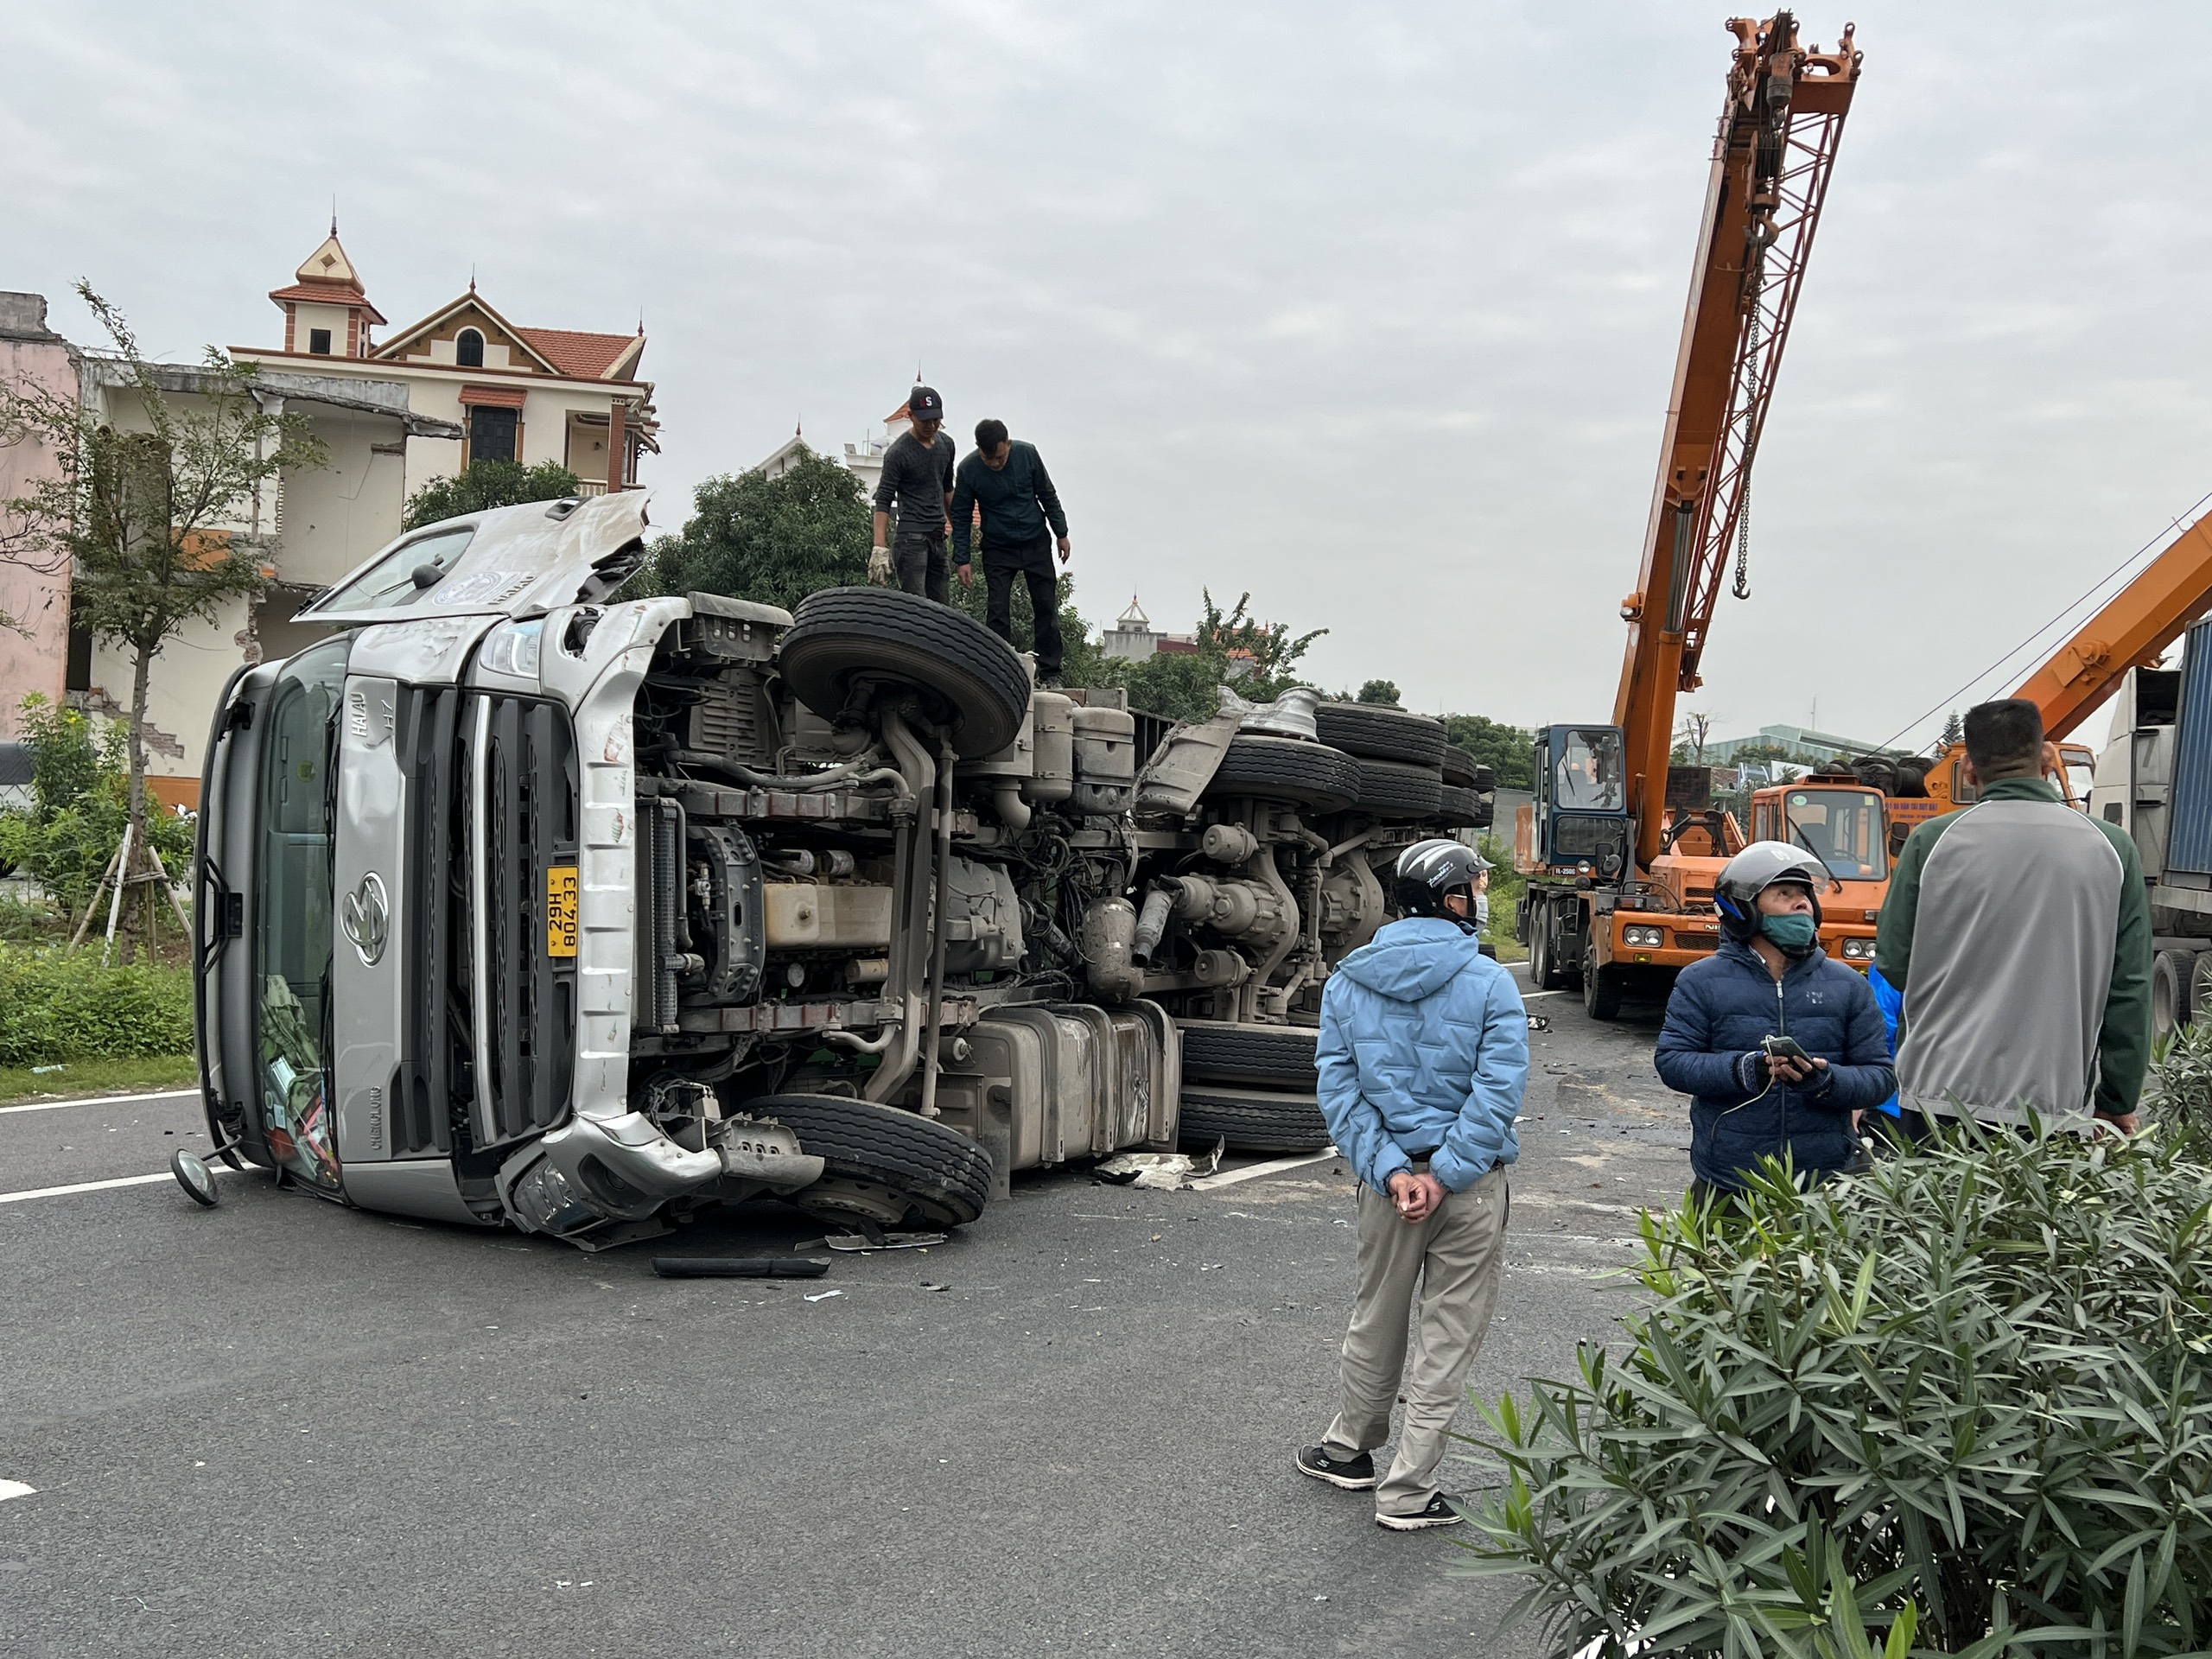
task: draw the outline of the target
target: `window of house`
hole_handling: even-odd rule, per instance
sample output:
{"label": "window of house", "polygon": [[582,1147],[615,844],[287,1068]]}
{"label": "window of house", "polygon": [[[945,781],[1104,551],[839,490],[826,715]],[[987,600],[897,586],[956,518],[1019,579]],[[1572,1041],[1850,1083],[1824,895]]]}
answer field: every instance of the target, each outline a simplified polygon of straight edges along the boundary
{"label": "window of house", "polygon": [[518,411],[512,408],[477,406],[470,410],[469,433],[469,455],[471,461],[491,460],[516,461]]}
{"label": "window of house", "polygon": [[455,340],[456,363],[461,366],[480,367],[484,365],[484,336],[473,327],[461,331]]}
{"label": "window of house", "polygon": [[329,355],[332,350],[332,331],[327,328],[314,328],[309,331],[308,351],[313,354]]}

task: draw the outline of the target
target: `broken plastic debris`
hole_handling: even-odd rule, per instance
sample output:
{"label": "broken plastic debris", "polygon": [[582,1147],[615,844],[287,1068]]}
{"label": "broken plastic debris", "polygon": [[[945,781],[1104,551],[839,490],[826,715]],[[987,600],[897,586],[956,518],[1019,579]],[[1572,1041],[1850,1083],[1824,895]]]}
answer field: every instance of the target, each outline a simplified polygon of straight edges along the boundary
{"label": "broken plastic debris", "polygon": [[835,1288],[805,1296],[804,1300],[809,1302],[815,1302],[842,1295],[842,1291]]}
{"label": "broken plastic debris", "polygon": [[32,1075],[48,1075],[62,1071],[67,1069],[66,1064],[54,1064],[43,1065],[35,1065],[29,1069]]}
{"label": "broken plastic debris", "polygon": [[1529,1030],[1535,1032],[1548,1032],[1552,1028],[1548,1016],[1541,1014],[1529,1014],[1527,1018]]}
{"label": "broken plastic debris", "polygon": [[1104,1160],[1093,1167],[1094,1178],[1104,1182],[1158,1190],[1179,1191],[1194,1180],[1215,1173],[1225,1152],[1225,1141],[1221,1141],[1202,1160],[1184,1154],[1123,1153]]}
{"label": "broken plastic debris", "polygon": [[873,1240],[863,1235],[830,1236],[821,1242],[828,1249],[846,1253],[866,1253],[876,1251],[927,1248],[949,1242],[949,1235],[939,1232],[913,1232],[889,1231],[880,1235],[880,1240]]}
{"label": "broken plastic debris", "polygon": [[918,1287],[926,1292],[944,1293],[949,1290],[950,1287],[946,1284],[932,1281],[921,1281]]}

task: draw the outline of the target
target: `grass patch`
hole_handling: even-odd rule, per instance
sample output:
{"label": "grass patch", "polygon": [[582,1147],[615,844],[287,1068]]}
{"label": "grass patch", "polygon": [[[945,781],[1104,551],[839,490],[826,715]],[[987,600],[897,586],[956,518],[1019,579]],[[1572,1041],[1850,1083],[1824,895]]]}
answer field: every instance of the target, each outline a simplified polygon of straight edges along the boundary
{"label": "grass patch", "polygon": [[0,944],[0,1067],[21,1067],[92,1059],[121,1059],[189,1055],[193,1049],[192,977],[189,969],[143,963],[103,963],[98,949],[29,948]]}
{"label": "grass patch", "polygon": [[36,1099],[147,1092],[197,1086],[197,1064],[192,1054],[118,1059],[99,1058],[67,1062],[63,1071],[35,1075],[29,1067],[0,1066],[0,1106]]}

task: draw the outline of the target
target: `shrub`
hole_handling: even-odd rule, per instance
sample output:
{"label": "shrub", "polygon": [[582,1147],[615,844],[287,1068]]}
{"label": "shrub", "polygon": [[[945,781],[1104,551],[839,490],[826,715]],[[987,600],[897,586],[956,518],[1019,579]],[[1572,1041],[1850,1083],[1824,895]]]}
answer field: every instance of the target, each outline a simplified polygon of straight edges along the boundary
{"label": "shrub", "polygon": [[2160,1051],[2145,1096],[2144,1109],[2182,1139],[2199,1161],[2212,1162],[2212,1010],[2207,1010],[2194,1022],[2177,1030]]}
{"label": "shrub", "polygon": [[192,985],[189,969],[148,965],[102,965],[98,950],[52,948],[28,950],[0,944],[0,1066],[24,1066],[95,1058],[115,1058],[187,1054],[193,1051]]}
{"label": "shrub", "polygon": [[1475,1572],[1523,1574],[1530,1581],[1513,1615],[1547,1623],[1561,1654],[1865,1655],[1863,1628],[1891,1630],[1891,1653],[2174,1655],[2212,1647],[2212,1173],[2166,1125],[2127,1142],[1973,1133],[1803,1193],[1771,1169],[1737,1219],[1691,1211],[1644,1220],[1642,1280],[1658,1304],[1623,1322],[1629,1349],[1618,1361],[1586,1344],[1573,1379],[1540,1382],[1489,1414],[1508,1479],[1478,1515]]}
{"label": "shrub", "polygon": [[[34,755],[34,804],[30,809],[0,811],[0,864],[18,867],[67,911],[80,912],[119,845],[128,818],[128,768],[124,728],[117,722],[96,722],[86,715],[35,695],[23,700],[22,724]],[[185,879],[194,848],[190,823],[149,802],[146,833],[173,879]]]}

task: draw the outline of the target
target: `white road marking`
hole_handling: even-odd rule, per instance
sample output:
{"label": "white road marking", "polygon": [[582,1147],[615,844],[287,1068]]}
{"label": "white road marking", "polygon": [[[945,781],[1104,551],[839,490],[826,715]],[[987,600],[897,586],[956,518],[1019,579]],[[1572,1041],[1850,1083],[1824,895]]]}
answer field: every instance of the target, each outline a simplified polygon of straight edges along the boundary
{"label": "white road marking", "polygon": [[[0,1193],[1,1204],[171,1181],[175,1179],[168,1171],[155,1173]],[[226,1172],[228,1166],[211,1163],[211,1171],[219,1175]]]}
{"label": "white road marking", "polygon": [[139,1103],[181,1098],[197,1098],[200,1091],[194,1089],[161,1091],[152,1093],[63,1099],[0,1106],[0,1115],[54,1109],[70,1107]]}
{"label": "white road marking", "polygon": [[0,1479],[0,1501],[35,1494],[36,1489],[25,1483],[7,1479]]}
{"label": "white road marking", "polygon": [[1523,992],[1523,1001],[1533,1000],[1537,998],[1567,995],[1567,991],[1561,989],[1554,990]]}
{"label": "white road marking", "polygon": [[1283,1158],[1243,1168],[1206,1176],[1187,1184],[1186,1190],[1209,1191],[1257,1178],[1301,1167],[1338,1156],[1338,1149],[1332,1146],[1317,1154]]}

